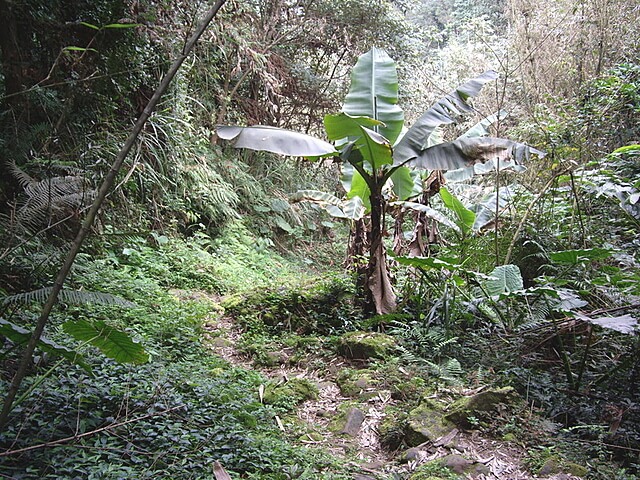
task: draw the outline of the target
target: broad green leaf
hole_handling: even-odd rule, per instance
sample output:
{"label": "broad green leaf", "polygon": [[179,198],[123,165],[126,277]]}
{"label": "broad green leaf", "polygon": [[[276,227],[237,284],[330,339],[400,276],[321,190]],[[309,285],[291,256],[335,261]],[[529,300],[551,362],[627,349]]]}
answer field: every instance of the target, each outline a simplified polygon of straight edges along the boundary
{"label": "broad green leaf", "polygon": [[[394,151],[394,163],[402,165],[411,160],[420,156],[424,150],[432,145],[430,138],[436,128],[456,122],[456,117],[472,110],[467,102],[468,98],[477,95],[484,84],[497,78],[497,72],[489,71],[469,81],[439,100],[417,120],[398,143]],[[445,170],[451,168],[440,168]]]}
{"label": "broad green leaf", "polygon": [[359,197],[365,207],[367,212],[371,210],[370,198],[371,192],[368,185],[365,180],[360,174],[359,172],[354,170],[353,175],[351,181],[351,187],[347,194],[347,198],[351,199],[355,197]]}
{"label": "broad green leaf", "polygon": [[[86,372],[92,375],[92,371],[90,366],[86,362],[81,354],[66,347],[60,345],[46,338],[41,336],[38,342],[37,347],[41,350],[53,354],[59,355],[73,363],[78,365],[83,368]],[[4,336],[17,344],[26,344],[32,336],[32,332],[0,317],[0,336]]]}
{"label": "broad green leaf", "polygon": [[337,154],[335,147],[329,143],[317,138],[304,134],[274,127],[266,126],[251,126],[247,127],[233,126],[216,126],[217,136],[225,140],[230,140],[235,148],[246,148],[261,151],[268,151],[273,153],[292,156],[313,157],[333,156]]}
{"label": "broad green leaf", "polygon": [[393,183],[393,190],[398,199],[402,201],[417,196],[422,192],[422,188],[421,181],[418,172],[412,171],[406,167],[398,167],[392,174],[390,178]]}
{"label": "broad green leaf", "polygon": [[496,267],[491,273],[489,278],[485,282],[485,287],[489,296],[496,296],[506,294],[523,289],[523,281],[519,266],[509,264]]}
{"label": "broad green leaf", "polygon": [[284,218],[278,215],[274,217],[274,221],[277,227],[290,234],[293,233],[294,229]]}
{"label": "broad green leaf", "polygon": [[372,130],[365,127],[360,127],[362,134],[356,141],[356,145],[360,151],[365,161],[367,161],[374,172],[383,165],[391,165],[393,162],[391,146],[386,138]]}
{"label": "broad green leaf", "polygon": [[453,211],[458,219],[457,223],[462,231],[467,234],[470,231],[474,224],[476,217],[475,213],[465,207],[459,199],[454,196],[445,188],[441,186],[439,193],[442,200],[446,207]]}
{"label": "broad green leaf", "polygon": [[385,124],[378,127],[377,131],[393,144],[400,134],[404,121],[404,115],[402,109],[397,105],[398,97],[398,81],[395,63],[384,50],[374,48],[360,56],[351,73],[351,85],[343,105],[342,111],[352,116],[362,116],[372,118]]}
{"label": "broad green leaf", "polygon": [[63,330],[70,335],[80,341],[87,342],[101,350],[104,355],[115,360],[120,363],[133,363],[138,364],[148,362],[148,356],[141,345],[130,338],[127,334],[116,329],[108,325],[103,321],[98,321],[90,322],[82,319],[67,322],[63,324]]}
{"label": "broad green leaf", "polygon": [[367,210],[362,200],[359,196],[353,198],[346,201],[343,209],[346,219],[355,220],[359,220],[364,217]]}
{"label": "broad green leaf", "polygon": [[368,117],[362,116],[354,117],[343,112],[338,114],[329,114],[324,117],[324,122],[327,138],[332,141],[337,141],[349,137],[358,137],[362,135],[361,127],[374,128],[383,124],[381,122]]}
{"label": "broad green leaf", "polygon": [[347,192],[351,191],[351,187],[353,179],[354,174],[356,171],[353,165],[348,162],[346,162],[341,165],[340,170],[340,181],[346,193]]}
{"label": "broad green leaf", "polygon": [[612,154],[616,155],[617,154],[630,154],[640,153],[640,145],[636,144],[631,144],[633,145],[629,145],[621,147],[613,151]]}
{"label": "broad green leaf", "polygon": [[567,250],[550,253],[549,257],[551,261],[557,263],[575,265],[587,261],[601,260],[610,257],[614,253],[610,250],[601,248],[593,248],[589,249],[583,249]]}
{"label": "broad green leaf", "polygon": [[[453,170],[466,168],[492,161],[498,161],[502,164],[509,161],[518,164],[529,158],[532,153],[543,157],[544,153],[527,145],[506,139],[487,137],[474,137],[472,138],[460,138],[454,141],[433,146],[423,150],[409,162],[405,163],[415,168],[430,170]],[[400,163],[395,161],[396,165]]]}
{"label": "broad green leaf", "polygon": [[397,205],[424,213],[428,217],[451,228],[458,233],[462,233],[457,223],[450,219],[439,211],[432,208],[426,205],[420,203],[404,201],[405,202],[399,201],[401,202],[392,202],[391,205]]}

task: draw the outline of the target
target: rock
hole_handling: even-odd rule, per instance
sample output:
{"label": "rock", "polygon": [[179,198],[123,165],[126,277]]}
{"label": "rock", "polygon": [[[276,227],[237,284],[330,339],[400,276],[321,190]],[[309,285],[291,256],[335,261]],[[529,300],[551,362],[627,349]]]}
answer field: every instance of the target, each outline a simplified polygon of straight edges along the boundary
{"label": "rock", "polygon": [[565,461],[554,454],[547,459],[542,467],[538,470],[537,475],[543,477],[566,473],[578,477],[583,477],[587,475],[588,471],[585,467],[571,462]]}
{"label": "rock", "polygon": [[376,477],[370,476],[371,475],[359,474],[354,474],[353,479],[354,480],[376,480]]}
{"label": "rock", "polygon": [[351,397],[359,396],[361,393],[369,388],[374,387],[378,382],[373,378],[372,373],[368,370],[360,370],[347,368],[340,371],[340,372],[337,376],[336,381],[340,390],[343,395]]}
{"label": "rock", "polygon": [[422,403],[416,408],[409,413],[407,420],[407,433],[405,439],[406,445],[416,446],[427,441],[434,442],[449,434],[454,430],[455,426],[445,418],[444,414],[441,408],[434,402],[427,400]]}
{"label": "rock", "polygon": [[290,409],[306,400],[317,399],[318,395],[318,389],[315,384],[306,379],[300,378],[294,378],[280,382],[269,382],[266,386],[264,394],[264,403],[279,406]]}
{"label": "rock", "polygon": [[451,470],[455,473],[467,476],[474,478],[481,475],[486,475],[490,474],[490,469],[485,465],[465,458],[460,455],[453,454],[442,458],[440,461],[442,466]]}
{"label": "rock", "polygon": [[442,466],[443,466],[458,474],[462,474],[467,473],[470,468],[474,462],[465,458],[460,455],[453,454],[445,457],[439,460]]}
{"label": "rock", "polygon": [[214,339],[213,338],[212,345],[216,348],[224,348],[229,347],[234,344],[229,339],[222,337],[218,337]]}
{"label": "rock", "polygon": [[406,434],[406,419],[408,415],[406,411],[403,411],[393,406],[387,406],[384,412],[385,414],[378,426],[378,432],[380,441],[384,448],[392,452],[397,451],[403,445]]}
{"label": "rock", "polygon": [[444,478],[486,478],[490,473],[489,468],[482,464],[468,459],[460,455],[452,454],[439,459],[430,461],[425,463],[418,468],[415,474],[410,477],[410,480],[432,480]]}
{"label": "rock", "polygon": [[478,413],[484,413],[496,410],[499,405],[510,403],[516,394],[511,386],[497,389],[489,389],[469,397],[463,397],[452,404],[448,412],[445,416],[446,420],[464,428],[468,428],[472,425],[469,420],[470,417],[479,417]]}
{"label": "rock", "polygon": [[347,413],[345,426],[343,428],[340,432],[352,436],[356,436],[358,433],[363,422],[365,418],[365,414],[357,408],[351,408]]}
{"label": "rock", "polygon": [[374,358],[384,358],[395,348],[396,344],[395,340],[388,335],[375,332],[365,332],[359,331],[357,332],[350,332],[343,335],[339,340],[339,353],[347,358],[364,360]]}
{"label": "rock", "polygon": [[270,366],[281,365],[286,364],[288,360],[287,354],[282,351],[273,351],[265,353],[269,360]]}
{"label": "rock", "polygon": [[407,450],[402,454],[401,459],[402,462],[407,462],[416,461],[419,459],[420,455],[420,450],[414,447]]}

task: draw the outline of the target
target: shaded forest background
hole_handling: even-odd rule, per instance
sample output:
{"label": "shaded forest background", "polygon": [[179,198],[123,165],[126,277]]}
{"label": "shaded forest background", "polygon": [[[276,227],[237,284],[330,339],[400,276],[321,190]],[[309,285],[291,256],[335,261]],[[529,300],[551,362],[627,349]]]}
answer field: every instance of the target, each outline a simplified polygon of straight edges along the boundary
{"label": "shaded forest background", "polygon": [[[220,459],[240,478],[351,478],[328,460],[274,440],[274,430],[259,430],[275,413],[253,397],[263,381],[255,371],[229,369],[199,344],[210,311],[240,311],[247,352],[267,362],[262,346],[273,342],[274,329],[296,331],[283,318],[302,317],[298,334],[328,339],[351,330],[393,330],[410,363],[428,359],[424,377],[436,382],[455,376],[462,382],[490,383],[514,385],[543,414],[590,444],[584,447],[593,478],[637,478],[640,441],[640,343],[634,333],[640,295],[638,262],[640,209],[640,32],[633,21],[640,13],[638,3],[626,0],[567,1],[349,0],[229,0],[211,24],[142,131],[102,210],[66,285],[77,295],[63,298],[46,333],[58,346],[49,351],[41,344],[22,398],[0,439],[7,452],[89,431],[123,418],[125,398],[132,412],[148,414],[186,404],[189,420],[141,422],[139,431],[127,431],[132,449],[104,436],[101,452],[71,446],[3,457],[7,478],[144,478],[207,478],[211,458]],[[104,175],[171,62],[177,56],[207,7],[206,2],[147,0],[0,0],[0,258],[0,335],[3,339],[1,393],[12,379],[27,332]],[[489,68],[500,74],[473,102],[474,113],[443,129],[443,135],[457,137],[489,114],[506,111],[491,127],[491,136],[515,138],[547,153],[531,159],[524,173],[493,172],[471,182],[478,198],[507,187],[513,193],[483,230],[460,236],[443,226],[435,230],[430,256],[450,262],[448,267],[424,267],[420,276],[392,264],[400,311],[387,318],[366,315],[359,306],[351,269],[359,260],[346,257],[350,225],[312,204],[291,199],[298,190],[321,190],[343,197],[339,165],[234,149],[216,136],[216,124],[267,125],[323,136],[323,116],[340,111],[357,58],[374,46],[384,48],[398,65],[399,101],[410,126],[436,99]],[[71,334],[67,321],[124,330],[146,348],[151,363],[126,366],[105,358]],[[525,288],[548,288],[563,305],[533,304],[534,292],[493,300],[477,290],[484,277],[505,263],[518,265]],[[217,299],[233,297],[245,306],[177,301],[169,289],[206,291]],[[135,460],[137,450],[158,451],[184,439],[184,449],[160,461]],[[91,379],[70,353],[58,364],[62,346],[84,354],[94,373]],[[572,314],[578,312],[623,319],[601,328]],[[469,207],[473,198],[453,188]],[[264,297],[249,295],[255,288],[269,293]],[[275,405],[278,415],[292,408]],[[432,206],[447,210],[436,198]]]}

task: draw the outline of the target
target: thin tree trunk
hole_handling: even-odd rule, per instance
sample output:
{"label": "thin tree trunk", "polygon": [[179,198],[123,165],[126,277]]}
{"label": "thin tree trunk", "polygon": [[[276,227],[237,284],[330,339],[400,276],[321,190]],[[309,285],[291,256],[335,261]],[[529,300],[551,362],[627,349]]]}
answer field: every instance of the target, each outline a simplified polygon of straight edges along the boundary
{"label": "thin tree trunk", "polygon": [[52,290],[39,318],[34,331],[25,349],[19,366],[15,374],[6,396],[0,417],[0,432],[6,425],[17,393],[25,376],[34,351],[65,281],[84,240],[90,231],[96,216],[103,202],[114,183],[116,176],[124,161],[134,144],[144,125],[181,66],[197,42],[226,0],[218,0],[207,13],[194,33],[185,45],[181,54],[176,58],[149,101],[115,160],[110,170],[107,174],[87,215],[54,282]]}

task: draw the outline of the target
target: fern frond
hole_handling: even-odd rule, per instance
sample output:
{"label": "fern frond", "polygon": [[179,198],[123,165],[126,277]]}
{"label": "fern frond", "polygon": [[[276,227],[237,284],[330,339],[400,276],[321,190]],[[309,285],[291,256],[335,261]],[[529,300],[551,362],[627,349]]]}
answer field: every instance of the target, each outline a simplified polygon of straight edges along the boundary
{"label": "fern frond", "polygon": [[76,210],[86,205],[95,196],[95,191],[88,189],[85,178],[71,176],[53,177],[40,181],[34,181],[25,186],[24,191],[25,198],[21,200],[16,217],[18,224],[31,229],[37,229],[49,223],[52,218],[59,218],[71,210]]}
{"label": "fern frond", "polygon": [[[106,293],[62,289],[59,294],[59,300],[65,302],[75,304],[91,304],[114,305],[126,307],[135,307],[136,304],[117,296]],[[3,305],[15,304],[44,303],[48,299],[53,287],[45,287],[40,289],[7,296],[2,301]]]}
{"label": "fern frond", "polygon": [[22,188],[26,188],[30,183],[35,183],[36,181],[24,171],[18,167],[14,160],[7,162],[9,170],[14,177],[18,182]]}

